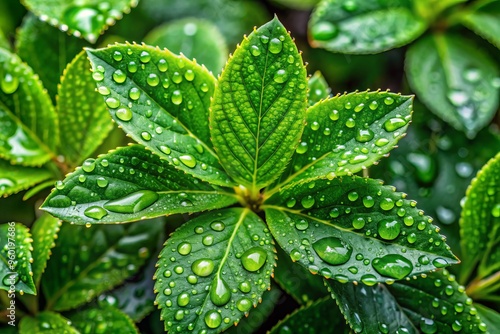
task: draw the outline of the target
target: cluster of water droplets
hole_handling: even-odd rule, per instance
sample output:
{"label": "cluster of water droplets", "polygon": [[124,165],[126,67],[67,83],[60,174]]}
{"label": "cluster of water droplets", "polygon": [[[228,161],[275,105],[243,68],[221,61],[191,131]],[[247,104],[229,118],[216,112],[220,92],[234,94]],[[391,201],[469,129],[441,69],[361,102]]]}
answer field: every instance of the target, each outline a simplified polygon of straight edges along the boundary
{"label": "cluster of water droplets", "polygon": [[[328,20],[320,20],[320,21],[313,23],[311,27],[311,34],[314,39],[318,41],[323,42],[331,40],[338,36],[339,32],[339,27],[335,23]],[[356,0],[351,0],[347,1],[343,1],[339,9],[335,10],[342,11],[348,15],[353,13],[357,11],[359,7]],[[317,12],[315,16],[320,17],[324,17],[326,9],[321,6],[317,7]]]}
{"label": "cluster of water droplets", "polygon": [[[25,229],[22,229],[16,226],[15,245],[9,244],[5,238],[3,241],[4,245],[2,249],[0,249],[0,253],[3,258],[12,260],[12,255],[16,256],[12,264],[14,270],[6,270],[7,273],[1,277],[1,283],[7,291],[11,289],[12,286],[16,286],[21,282],[28,282],[28,275],[33,277],[33,272],[31,271],[31,267],[28,267],[30,263],[33,263],[32,253],[33,249],[31,245],[33,241]],[[5,236],[7,235],[7,224],[5,224]],[[22,288],[19,291],[21,295],[25,292]],[[4,266],[8,266],[6,262]],[[19,289],[18,285],[15,289]]]}

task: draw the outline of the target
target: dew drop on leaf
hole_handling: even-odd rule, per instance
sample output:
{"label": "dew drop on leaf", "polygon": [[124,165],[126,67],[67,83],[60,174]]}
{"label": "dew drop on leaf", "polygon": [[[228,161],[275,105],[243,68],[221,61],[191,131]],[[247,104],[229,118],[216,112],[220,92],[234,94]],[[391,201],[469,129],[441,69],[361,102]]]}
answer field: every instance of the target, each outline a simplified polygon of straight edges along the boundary
{"label": "dew drop on leaf", "polygon": [[380,208],[383,210],[387,211],[391,210],[394,206],[395,205],[393,200],[390,198],[385,198],[381,200],[380,204]]}
{"label": "dew drop on leaf", "polygon": [[241,282],[238,287],[241,292],[245,293],[249,293],[251,291],[251,287],[250,283],[243,281],[245,282]]}
{"label": "dew drop on leaf", "polygon": [[210,293],[210,298],[213,304],[217,306],[223,306],[228,303],[232,295],[229,287],[227,283],[222,279],[217,274],[211,286]]}
{"label": "dew drop on leaf", "polygon": [[195,77],[195,76],[194,72],[190,69],[185,72],[184,76],[187,81],[193,81]]}
{"label": "dew drop on leaf", "polygon": [[164,59],[160,59],[157,64],[158,70],[161,72],[166,72],[168,69],[168,64],[166,60]]}
{"label": "dew drop on leaf", "polygon": [[136,213],[145,209],[153,204],[158,200],[159,196],[157,193],[149,190],[140,190],[119,199],[109,201],[104,204],[104,208],[110,211],[118,213]]}
{"label": "dew drop on leaf", "polygon": [[297,154],[303,154],[307,152],[308,148],[307,142],[301,142],[297,148],[296,150]]}
{"label": "dew drop on leaf", "polygon": [[243,253],[240,260],[244,268],[250,272],[254,272],[260,269],[265,263],[267,259],[267,253],[262,249],[258,247],[252,247]]}
{"label": "dew drop on leaf", "polygon": [[95,8],[90,7],[86,6],[70,6],[63,14],[63,21],[67,23],[68,27],[72,30],[76,30],[80,32],[91,42],[95,42],[97,35],[105,23],[105,18],[103,14]]}
{"label": "dew drop on leaf", "polygon": [[406,125],[406,121],[400,118],[396,117],[395,118],[391,118],[385,121],[384,124],[385,131],[392,132]]}
{"label": "dew drop on leaf", "polygon": [[333,109],[329,115],[329,118],[333,121],[335,121],[339,119],[340,115],[339,116],[339,111],[335,109],[334,110]]}
{"label": "dew drop on leaf", "polygon": [[325,21],[321,21],[314,24],[311,28],[311,32],[312,36],[315,40],[322,41],[327,41],[337,36],[338,32],[338,30],[336,26],[330,22]]}
{"label": "dew drop on leaf", "polygon": [[146,51],[142,51],[139,57],[139,58],[142,63],[148,63],[151,59],[151,55]]}
{"label": "dew drop on leaf", "polygon": [[134,61],[130,61],[127,66],[127,68],[130,73],[134,73],[137,72],[138,67],[136,62]]}
{"label": "dew drop on leaf", "polygon": [[345,263],[350,259],[352,252],[352,247],[346,242],[335,237],[329,237],[318,240],[312,246],[315,251],[320,258],[327,263],[334,265],[339,265]]}
{"label": "dew drop on leaf", "polygon": [[369,129],[358,129],[356,133],[356,134],[355,138],[358,142],[363,143],[367,142],[373,139],[374,135],[373,131]]}
{"label": "dew drop on leaf", "polygon": [[115,114],[117,118],[121,120],[122,121],[129,121],[131,120],[133,115],[130,109],[129,109],[125,107],[118,109]]}
{"label": "dew drop on leaf", "polygon": [[183,242],[179,244],[177,248],[178,253],[185,256],[186,255],[187,255],[191,252],[192,248],[192,245],[188,242]]}
{"label": "dew drop on leaf", "polygon": [[241,298],[243,299],[238,300],[236,304],[237,307],[239,311],[243,312],[247,312],[251,309],[252,305],[252,303],[250,299],[246,298]]}
{"label": "dew drop on leaf", "polygon": [[274,54],[277,54],[281,52],[283,47],[283,43],[277,38],[273,38],[269,43],[269,51]]}
{"label": "dew drop on leaf", "polygon": [[146,141],[150,141],[151,139],[152,138],[150,133],[146,131],[143,131],[141,134],[141,138]]}
{"label": "dew drop on leaf", "polygon": [[91,206],[84,211],[85,216],[89,217],[90,218],[97,219],[97,220],[101,219],[107,215],[108,214],[106,210],[98,206]]}
{"label": "dew drop on leaf", "polygon": [[433,265],[437,268],[442,268],[449,264],[448,263],[445,259],[439,258],[435,258],[432,262]]}
{"label": "dew drop on leaf", "polygon": [[384,100],[384,104],[388,105],[392,105],[394,103],[394,99],[391,97],[386,97]]}
{"label": "dew drop on leaf", "polygon": [[315,203],[315,199],[311,195],[307,195],[301,199],[301,205],[302,205],[304,209],[308,209],[312,207]]}
{"label": "dew drop on leaf", "polygon": [[119,51],[114,51],[113,55],[113,59],[116,61],[121,61],[123,58],[123,56],[121,52]]}
{"label": "dew drop on leaf", "polygon": [[405,277],[410,274],[413,269],[413,265],[409,260],[402,256],[398,254],[389,254],[379,258],[377,258],[372,261],[372,265],[375,270],[381,275],[397,279],[401,279]]}
{"label": "dew drop on leaf", "polygon": [[112,76],[114,81],[119,84],[123,83],[126,79],[126,74],[122,71],[118,69],[118,70],[115,71]]}
{"label": "dew drop on leaf", "polygon": [[188,293],[181,293],[177,298],[177,303],[179,306],[184,307],[188,305],[190,300],[190,297]]}
{"label": "dew drop on leaf", "polygon": [[146,81],[149,86],[154,87],[158,85],[160,80],[159,81],[159,77],[154,73],[150,73],[147,77]]}
{"label": "dew drop on leaf", "polygon": [[283,69],[278,69],[274,75],[273,80],[277,83],[284,83],[287,79],[287,74],[285,70]]}
{"label": "dew drop on leaf", "polygon": [[370,208],[374,206],[375,202],[373,198],[374,197],[367,195],[369,196],[364,197],[363,200],[363,204],[366,208]]}
{"label": "dew drop on leaf", "polygon": [[368,286],[372,286],[376,284],[377,282],[377,280],[375,276],[371,274],[366,274],[361,277],[361,282]]}
{"label": "dew drop on leaf", "polygon": [[384,219],[378,222],[378,233],[380,237],[386,240],[392,240],[396,239],[399,235],[401,230],[401,224],[396,220]]}
{"label": "dew drop on leaf", "polygon": [[197,275],[203,277],[209,276],[212,273],[214,269],[214,264],[212,260],[210,259],[199,259],[195,261],[194,261],[191,267],[192,271]]}
{"label": "dew drop on leaf", "polygon": [[172,92],[171,100],[173,104],[178,105],[180,105],[182,103],[183,99],[182,94],[180,90],[176,90]]}
{"label": "dew drop on leaf", "polygon": [[204,319],[207,326],[210,328],[214,329],[220,326],[222,321],[222,319],[221,314],[214,310],[212,311],[208,311],[205,315]]}
{"label": "dew drop on leaf", "polygon": [[129,95],[130,99],[134,100],[134,101],[139,99],[141,94],[138,88],[134,87],[132,87],[129,91]]}
{"label": "dew drop on leaf", "polygon": [[82,165],[82,169],[86,172],[90,173],[91,172],[95,169],[95,159],[94,159],[88,158],[90,159],[85,160]]}

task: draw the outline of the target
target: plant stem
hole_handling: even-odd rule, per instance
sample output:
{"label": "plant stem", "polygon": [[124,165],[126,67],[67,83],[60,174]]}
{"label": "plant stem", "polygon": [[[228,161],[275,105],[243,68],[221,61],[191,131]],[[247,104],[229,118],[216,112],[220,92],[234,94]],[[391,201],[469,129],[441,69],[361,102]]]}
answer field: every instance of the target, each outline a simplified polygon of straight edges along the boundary
{"label": "plant stem", "polygon": [[500,283],[500,271],[499,271],[485,279],[479,280],[474,280],[467,286],[466,292],[471,298],[478,299],[488,291],[491,286]]}

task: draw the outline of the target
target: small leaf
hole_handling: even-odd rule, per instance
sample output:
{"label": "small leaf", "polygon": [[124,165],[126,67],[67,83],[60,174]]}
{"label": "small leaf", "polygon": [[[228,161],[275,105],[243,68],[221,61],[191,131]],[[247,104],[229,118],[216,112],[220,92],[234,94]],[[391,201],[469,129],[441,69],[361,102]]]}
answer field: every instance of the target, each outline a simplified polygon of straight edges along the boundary
{"label": "small leaf", "polygon": [[460,36],[448,36],[439,34],[421,39],[409,48],[406,60],[406,66],[409,83],[422,101],[431,111],[457,129],[463,131],[470,137],[474,137],[478,131],[490,122],[498,107],[500,86],[497,82],[499,74],[497,66],[487,53],[478,48],[472,43]]}
{"label": "small leaf", "polygon": [[75,308],[123,282],[126,278],[135,273],[143,265],[155,246],[155,241],[164,224],[154,224],[146,220],[127,225],[100,225],[89,228],[67,224],[62,224],[53,253],[48,263],[45,273],[42,277],[42,287],[47,300],[46,309],[61,311]]}
{"label": "small leaf", "polygon": [[300,308],[279,322],[268,334],[275,334],[292,333],[297,334],[320,333],[333,333],[332,328],[338,334],[348,334],[350,329],[346,326],[339,309],[332,298],[326,297],[328,298],[323,298]]}
{"label": "small leaf", "polygon": [[38,0],[23,0],[23,4],[32,12],[39,16],[42,21],[46,21],[61,30],[72,34],[78,37],[82,37],[92,43],[96,41],[99,36],[108,26],[113,25],[116,21],[121,19],[124,13],[130,12],[131,8],[137,6],[138,0],[112,0],[104,2],[96,2],[92,0],[69,0],[42,1]]}
{"label": "small leaf", "polygon": [[462,19],[462,23],[477,34],[485,39],[500,49],[500,1],[484,1],[482,2],[477,2],[472,6],[471,10],[466,12]]}
{"label": "small leaf", "polygon": [[307,101],[308,99],[309,106],[311,106],[322,100],[327,98],[330,96],[331,90],[328,84],[320,71],[316,71],[313,76],[309,78],[308,83],[309,90],[308,91],[308,96]]}
{"label": "small leaf", "polygon": [[17,31],[16,42],[16,48],[19,55],[39,75],[54,103],[57,91],[57,87],[66,65],[81,51],[83,47],[90,44],[80,39],[70,36],[66,33],[58,30],[47,23],[39,20],[37,17],[30,13],[25,17],[21,26]]}
{"label": "small leaf", "polygon": [[467,191],[460,221],[460,228],[462,255],[462,280],[464,282],[480,261],[478,273],[478,279],[483,278],[499,270],[500,270],[500,249],[499,245],[500,241],[500,154],[496,154],[478,173],[476,177],[472,182]]}
{"label": "small leaf", "polygon": [[227,59],[228,51],[224,37],[213,23],[207,20],[188,18],[167,23],[151,31],[144,39],[145,43],[169,49],[170,51],[179,54],[182,52],[188,59],[196,59],[198,63],[203,64],[214,73],[220,73]]}
{"label": "small leaf", "polygon": [[208,123],[208,111],[216,80],[207,70],[181,55],[177,56],[168,51],[143,45],[141,46],[128,44],[111,46],[105,49],[87,50],[94,71],[93,76],[113,118],[132,138],[180,169],[203,180],[219,185],[230,186],[232,182],[223,169],[211,145]]}
{"label": "small leaf", "polygon": [[481,319],[486,325],[489,333],[495,333],[500,332],[500,314],[496,311],[485,306],[481,304],[474,304],[475,309],[476,308]]}
{"label": "small leaf", "polygon": [[380,181],[353,176],[333,179],[320,179],[287,187],[264,202],[263,207],[270,230],[283,250],[294,260],[314,274],[320,274],[327,278],[333,278],[343,282],[352,281],[360,281],[371,286],[377,282],[388,282],[424,273],[458,262],[444,241],[444,237],[438,234],[439,228],[431,224],[432,219],[416,208],[416,202],[405,199],[405,194],[395,192],[393,188],[381,185]]}
{"label": "small leaf", "polygon": [[309,28],[310,44],[314,47],[321,47],[331,51],[352,54],[371,54],[381,52],[408,44],[422,34],[426,28],[426,23],[412,12],[412,1],[406,0],[380,1],[358,1],[322,0],[315,9],[309,22]]}
{"label": "small leaf", "polygon": [[34,317],[26,316],[21,319],[19,330],[19,334],[81,334],[78,330],[71,326],[71,322],[60,314],[48,311],[44,311],[39,313]]}
{"label": "small leaf", "polygon": [[67,163],[70,167],[74,167],[81,163],[86,157],[90,156],[95,149],[101,144],[113,127],[104,103],[100,95],[95,92],[95,84],[91,74],[88,61],[85,52],[81,51],[65,69],[58,92],[58,101],[57,106],[60,122],[60,143],[59,152],[65,156]]}
{"label": "small leaf", "polygon": [[85,223],[94,224],[135,221],[146,217],[150,218],[177,213],[191,213],[228,206],[236,202],[237,198],[230,190],[224,191],[219,188],[197,180],[176,169],[166,161],[153,154],[140,145],[132,145],[127,147],[120,148],[96,159],[88,159],[74,172],[68,175],[65,180],[56,183],[56,188],[47,198],[41,208],[63,220],[81,224]]}
{"label": "small leaf", "polygon": [[69,316],[74,327],[82,333],[111,333],[109,332],[124,334],[130,334],[139,333],[132,320],[124,313],[115,307],[107,305],[99,308],[89,308],[76,312]]}
{"label": "small leaf", "polygon": [[344,94],[336,96],[322,101],[309,108],[307,112],[307,125],[304,130],[301,141],[294,154],[286,170],[280,178],[280,184],[273,189],[271,194],[284,184],[311,178],[328,176],[331,180],[335,177],[355,173],[375,163],[390,151],[405,134],[407,128],[411,118],[412,108],[412,97],[379,91]]}
{"label": "small leaf", "polygon": [[220,77],[211,106],[210,123],[212,140],[222,162],[230,175],[241,184],[251,189],[252,194],[272,182],[282,172],[298,141],[302,132],[306,105],[306,72],[300,55],[293,41],[277,18],[276,18],[251,33],[236,50],[228,62]]}
{"label": "small leaf", "polygon": [[28,167],[16,165],[12,165],[7,161],[0,159],[0,196],[6,197],[8,196],[29,188],[39,183],[52,177],[52,173],[44,168],[40,168]]}
{"label": "small leaf", "polygon": [[34,262],[32,266],[33,270],[33,276],[36,287],[39,284],[42,274],[46,268],[47,262],[51,254],[51,250],[55,245],[55,240],[60,228],[60,221],[48,214],[44,214],[36,220],[31,230],[33,242],[33,250],[32,254],[34,259]]}
{"label": "small leaf", "polygon": [[191,220],[179,228],[167,242],[161,253],[155,278],[156,303],[161,310],[162,318],[165,322],[165,329],[172,333],[198,332],[202,330],[208,334],[221,332],[236,323],[255,306],[259,303],[263,292],[270,287],[270,279],[275,261],[271,236],[262,220],[254,213],[246,209],[234,208],[209,212]]}
{"label": "small leaf", "polygon": [[21,293],[36,294],[36,288],[33,279],[33,275],[31,263],[33,262],[32,253],[33,248],[31,244],[32,240],[28,229],[24,224],[9,222],[0,225],[0,234],[3,238],[0,238],[0,289],[13,293],[12,289]]}

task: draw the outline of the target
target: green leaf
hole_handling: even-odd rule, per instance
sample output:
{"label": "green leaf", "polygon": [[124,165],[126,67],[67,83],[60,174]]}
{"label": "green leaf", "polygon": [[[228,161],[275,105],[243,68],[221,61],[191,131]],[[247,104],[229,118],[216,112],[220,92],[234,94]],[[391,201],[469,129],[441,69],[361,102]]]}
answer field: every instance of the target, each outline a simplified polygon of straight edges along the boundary
{"label": "green leaf", "polygon": [[458,262],[444,241],[444,237],[438,234],[439,228],[431,224],[432,219],[416,208],[416,202],[405,199],[406,194],[395,192],[394,187],[382,186],[380,181],[355,176],[332,179],[319,179],[287,187],[264,202],[263,206],[269,227],[276,240],[285,252],[294,260],[314,274],[320,274],[327,278],[333,278],[343,282],[352,281],[360,281],[371,286],[377,282],[388,282],[425,273]]}
{"label": "green leaf", "polygon": [[19,55],[22,59],[28,63],[39,76],[48,92],[54,103],[57,91],[57,87],[66,65],[81,51],[83,47],[89,44],[80,39],[69,36],[64,32],[58,30],[47,23],[40,20],[32,14],[28,14],[24,19],[21,27],[17,30],[16,43],[16,48]]}
{"label": "green leaf", "polygon": [[283,7],[295,9],[300,10],[309,10],[313,8],[316,4],[320,2],[320,0],[271,0],[271,2],[272,2],[279,5]]}
{"label": "green leaf", "polygon": [[500,1],[484,1],[482,2],[477,2],[472,8],[472,10],[466,12],[462,17],[462,23],[477,34],[485,39],[500,49]]}
{"label": "green leaf", "polygon": [[67,319],[60,315],[60,314],[48,311],[44,311],[39,313],[35,317],[27,316],[22,318],[20,323],[19,332],[21,334],[80,334],[80,332],[71,326],[71,322]]}
{"label": "green leaf", "polygon": [[307,84],[306,73],[301,57],[293,41],[279,20],[275,18],[250,34],[236,50],[228,62],[220,77],[211,106],[210,123],[212,140],[222,162],[230,175],[241,184],[250,188],[252,193],[269,184],[282,172],[297,143],[303,129],[303,120],[305,116]]}
{"label": "green leaf", "polygon": [[286,170],[279,180],[280,184],[270,191],[271,194],[284,184],[311,178],[328,176],[330,178],[355,173],[375,163],[389,152],[405,134],[411,117],[412,109],[412,96],[404,96],[382,91],[344,94],[336,96],[322,101],[309,108],[307,112],[307,125],[304,130],[301,141],[294,154]]}
{"label": "green leaf", "polygon": [[329,97],[331,92],[331,90],[328,84],[320,71],[316,71],[313,76],[309,78],[308,83],[308,96],[307,101],[308,99],[309,106],[312,106],[318,102]]}
{"label": "green leaf", "polygon": [[120,284],[129,276],[136,273],[152,252],[157,236],[163,228],[163,224],[153,224],[148,220],[126,225],[100,225],[89,228],[67,224],[62,224],[53,253],[47,265],[46,271],[42,277],[42,287],[47,300],[46,309],[60,311],[75,308]]}
{"label": "green leaf", "polygon": [[304,305],[328,295],[328,293],[324,285],[322,277],[318,275],[311,275],[307,270],[300,266],[294,265],[292,260],[289,255],[282,250],[281,247],[276,247],[278,257],[277,266],[274,272],[274,278],[281,288],[296,300],[299,304]]}
{"label": "green leaf", "polygon": [[24,224],[9,222],[0,225],[0,234],[3,238],[0,238],[0,276],[1,280],[0,289],[8,291],[12,294],[13,290],[21,293],[36,294],[36,288],[33,280],[32,263],[33,262],[32,253],[33,249],[31,244],[32,240],[28,229]]}
{"label": "green leaf", "polygon": [[378,1],[364,1],[322,0],[315,9],[309,22],[309,34],[310,44],[314,47],[320,47],[331,51],[352,54],[371,54],[381,52],[408,44],[422,34],[428,25],[412,12],[412,1],[408,0]]}
{"label": "green leaf", "polygon": [[32,267],[33,273],[33,277],[36,287],[39,284],[42,274],[46,268],[47,262],[51,254],[51,250],[55,245],[55,240],[61,224],[59,220],[48,214],[44,214],[36,220],[31,230],[33,242],[33,251],[32,253],[34,261]]}
{"label": "green leaf", "polygon": [[215,25],[209,21],[201,19],[188,18],[174,21],[158,27],[150,32],[144,39],[145,43],[169,49],[170,51],[179,54],[182,52],[188,59],[196,59],[198,63],[203,64],[214,73],[220,73],[227,59],[228,51],[224,37]]}
{"label": "green leaf", "polygon": [[462,266],[462,282],[466,279],[474,269],[476,265],[480,262],[478,273],[478,278],[483,278],[500,269],[500,152],[486,164],[479,172],[467,190],[466,197],[460,221],[460,229],[463,265]]}
{"label": "green leaf", "polygon": [[203,67],[182,56],[177,56],[168,51],[143,45],[141,46],[128,44],[111,46],[105,49],[87,50],[94,71],[93,76],[109,108],[113,118],[131,137],[180,169],[201,179],[215,184],[229,186],[232,182],[221,166],[211,144],[208,123],[208,111],[215,84],[215,78]]}
{"label": "green leaf", "polygon": [[5,35],[4,33],[0,28],[0,48],[5,48],[3,49],[9,50],[11,48],[10,45],[10,44]]}
{"label": "green leaf", "polygon": [[415,8],[415,12],[421,17],[425,19],[428,22],[432,22],[436,20],[442,12],[450,7],[455,6],[461,3],[467,2],[469,0],[420,0],[416,1],[412,1]]}
{"label": "green leaf", "polygon": [[0,159],[0,197],[6,197],[8,196],[29,188],[36,184],[52,177],[52,173],[44,168],[25,167],[25,166],[12,165],[7,161]]}
{"label": "green leaf", "polygon": [[128,316],[128,315],[116,308],[110,305],[97,308],[89,308],[76,312],[69,316],[74,327],[82,333],[117,333],[130,334],[139,333],[132,320]]}
{"label": "green leaf", "polygon": [[321,333],[333,333],[332,329],[334,329],[337,334],[343,333],[348,334],[349,330],[335,302],[332,298],[329,297],[323,298],[300,308],[279,322],[268,334],[276,334],[291,333],[298,334]]}
{"label": "green leaf", "polygon": [[457,129],[463,131],[470,137],[474,137],[478,131],[490,122],[498,107],[500,86],[496,82],[499,75],[498,68],[494,61],[483,51],[467,40],[459,36],[450,36],[438,34],[420,40],[409,48],[406,60],[406,66],[409,83],[420,99],[431,111]]}
{"label": "green leaf", "polygon": [[156,303],[161,310],[161,315],[165,323],[165,329],[172,333],[198,332],[203,329],[207,334],[221,332],[236,323],[255,306],[259,303],[263,292],[270,287],[270,280],[275,262],[272,239],[263,221],[254,213],[248,209],[235,208],[205,213],[180,227],[167,242],[161,253],[155,278]]}
{"label": "green leaf", "polygon": [[121,19],[124,13],[130,12],[131,8],[137,6],[138,0],[113,0],[102,2],[95,0],[56,0],[52,1],[34,0],[22,0],[25,7],[39,17],[42,21],[46,21],[50,24],[58,28],[62,31],[70,33],[78,37],[82,37],[92,43],[96,41],[99,36],[108,26],[113,25],[116,21]]}
{"label": "green leaf", "polygon": [[491,333],[495,333],[500,332],[500,314],[496,311],[485,306],[480,304],[474,304],[475,309],[476,308],[481,319],[487,326],[488,332]]}
{"label": "green leaf", "polygon": [[58,101],[57,106],[60,122],[60,142],[62,143],[58,151],[66,157],[66,163],[72,167],[77,166],[97,148],[106,137],[113,127],[104,103],[100,95],[95,92],[95,84],[91,74],[88,61],[86,57],[86,53],[81,51],[65,69],[58,92]]}
{"label": "green leaf", "polygon": [[68,175],[64,181],[56,183],[56,188],[47,198],[41,208],[61,219],[79,224],[96,224],[135,221],[146,217],[150,218],[177,213],[190,213],[224,207],[235,203],[237,199],[231,190],[224,190],[192,178],[144,148],[140,145],[132,145],[127,147],[119,148],[95,159],[88,159],[72,173]]}

